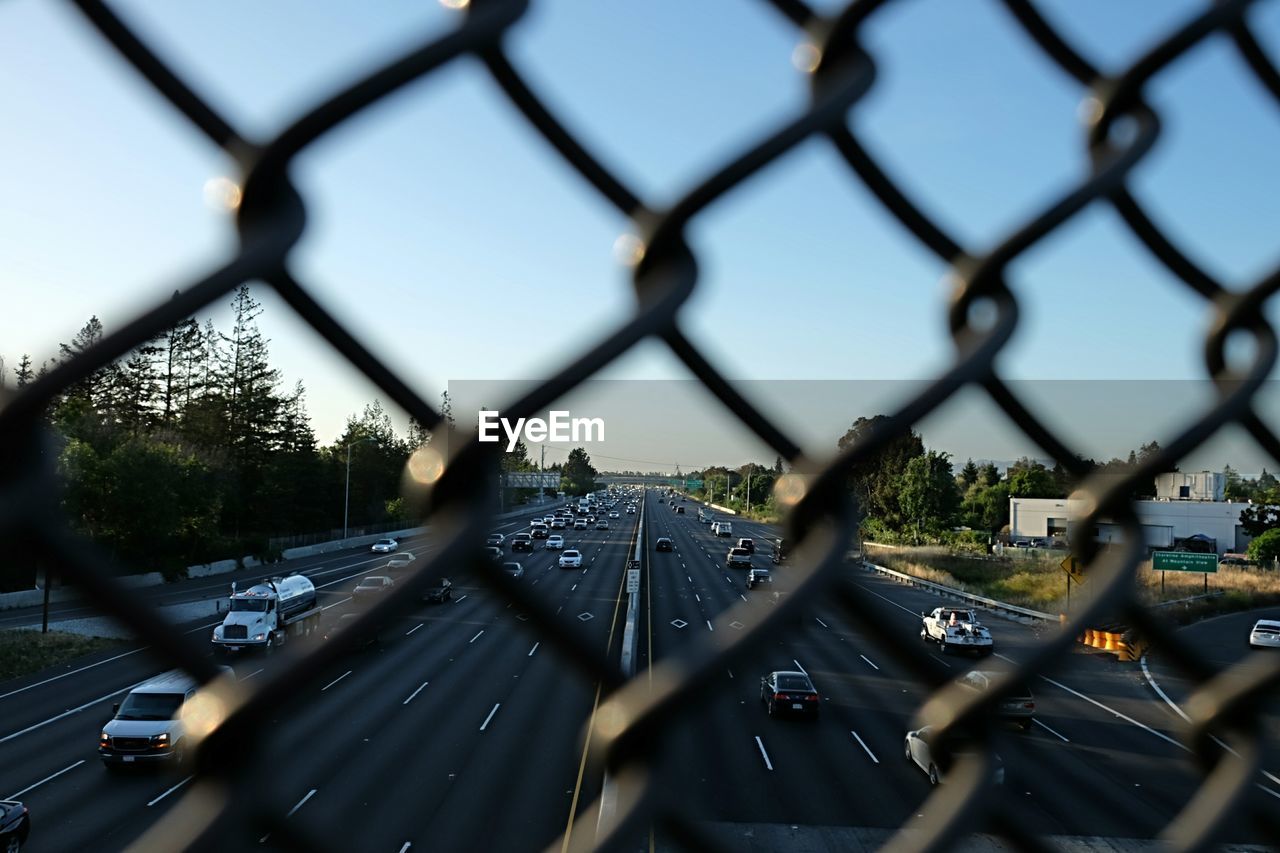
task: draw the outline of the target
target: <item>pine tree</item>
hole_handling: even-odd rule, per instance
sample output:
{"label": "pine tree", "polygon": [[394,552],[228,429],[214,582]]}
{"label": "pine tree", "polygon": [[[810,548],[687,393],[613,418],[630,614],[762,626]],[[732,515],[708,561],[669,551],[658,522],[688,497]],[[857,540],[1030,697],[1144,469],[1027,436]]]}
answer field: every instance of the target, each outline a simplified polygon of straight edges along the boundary
{"label": "pine tree", "polygon": [[32,367],[32,362],[29,354],[24,353],[21,358],[17,367],[14,372],[16,388],[20,389],[31,383],[35,377]]}

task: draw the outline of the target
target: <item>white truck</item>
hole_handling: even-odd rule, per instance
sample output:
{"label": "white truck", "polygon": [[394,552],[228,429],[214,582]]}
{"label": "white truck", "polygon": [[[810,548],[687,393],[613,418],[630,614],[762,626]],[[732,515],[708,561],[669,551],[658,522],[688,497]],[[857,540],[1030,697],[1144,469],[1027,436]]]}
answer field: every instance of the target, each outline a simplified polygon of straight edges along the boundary
{"label": "white truck", "polygon": [[227,655],[259,651],[269,654],[287,642],[288,637],[306,635],[318,630],[322,609],[318,605],[315,587],[307,577],[296,575],[264,581],[238,593],[233,584],[227,613],[222,624],[214,628],[212,641],[215,652]]}
{"label": "white truck", "polygon": [[922,613],[922,626],[920,634],[922,640],[938,642],[940,651],[957,650],[973,652],[982,655],[988,655],[994,652],[994,641],[989,629],[979,623],[974,611],[949,607],[937,607],[930,613]]}

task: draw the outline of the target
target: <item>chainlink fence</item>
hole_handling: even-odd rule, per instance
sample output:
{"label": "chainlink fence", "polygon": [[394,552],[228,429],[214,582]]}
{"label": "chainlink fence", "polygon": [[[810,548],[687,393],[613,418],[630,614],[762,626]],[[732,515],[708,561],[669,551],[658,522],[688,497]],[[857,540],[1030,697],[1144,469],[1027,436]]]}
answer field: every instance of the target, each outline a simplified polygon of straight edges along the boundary
{"label": "chainlink fence", "polygon": [[[655,667],[652,682],[625,681],[616,663],[591,650],[530,591],[486,575],[495,592],[531,615],[531,625],[607,695],[589,738],[617,786],[619,812],[603,834],[577,833],[573,847],[617,848],[653,824],[690,849],[716,848],[662,783],[672,771],[663,730],[706,699],[712,674],[750,657],[790,616],[819,597],[880,640],[879,649],[936,692],[919,717],[934,724],[940,741],[972,739],[988,747],[958,761],[955,781],[930,795],[919,821],[889,842],[895,849],[946,850],[959,832],[989,831],[1025,850],[1045,845],[1013,809],[995,807],[982,795],[991,733],[983,724],[1001,693],[964,693],[949,685],[948,673],[918,647],[889,640],[898,632],[842,577],[858,511],[844,485],[849,471],[968,385],[980,387],[1021,431],[1082,482],[1090,503],[1084,526],[1105,515],[1125,529],[1124,546],[1097,552],[1087,541],[1074,544],[1098,593],[1017,667],[1016,678],[1043,672],[1070,651],[1077,635],[1102,617],[1121,617],[1137,628],[1196,684],[1187,741],[1203,769],[1203,783],[1161,835],[1176,849],[1204,848],[1233,826],[1251,821],[1280,839],[1280,819],[1249,804],[1265,743],[1257,709],[1280,678],[1280,663],[1220,671],[1139,604],[1134,578],[1143,553],[1141,529],[1127,499],[1131,484],[1168,469],[1225,425],[1239,424],[1280,464],[1280,438],[1256,415],[1253,398],[1276,361],[1276,336],[1261,311],[1280,284],[1280,270],[1256,282],[1229,287],[1192,262],[1153,222],[1125,184],[1160,135],[1160,119],[1144,97],[1151,82],[1207,37],[1227,38],[1272,99],[1280,102],[1280,71],[1265,55],[1246,23],[1247,0],[1212,2],[1115,76],[1096,69],[1026,0],[1003,0],[1027,38],[1081,87],[1090,169],[986,253],[969,250],[934,222],[884,172],[851,127],[850,115],[872,88],[877,59],[859,43],[861,29],[892,1],[853,2],[833,17],[822,17],[799,0],[770,0],[802,45],[796,55],[811,79],[809,102],[797,117],[752,142],[667,209],[652,206],[630,189],[567,130],[504,52],[503,37],[529,10],[528,0],[471,0],[457,28],[376,69],[327,99],[266,142],[248,139],[189,86],[101,1],[71,0],[97,31],[202,133],[234,159],[243,173],[238,252],[224,266],[182,284],[179,296],[158,305],[84,355],[56,367],[7,402],[0,417],[0,520],[51,555],[62,575],[177,665],[208,681],[217,674],[203,647],[158,622],[114,580],[112,569],[92,548],[72,538],[54,506],[54,475],[41,431],[43,413],[60,392],[250,280],[272,286],[314,330],[419,422],[435,431],[442,417],[314,300],[287,260],[304,231],[306,202],[288,174],[294,158],[328,131],[409,83],[468,53],[482,60],[500,93],[589,185],[634,223],[636,312],[543,383],[501,409],[508,418],[532,416],[646,338],[659,338],[733,415],[803,474],[780,484],[800,584],[784,604],[765,614],[744,604],[731,613],[747,627],[730,637],[723,631]],[[825,138],[893,218],[950,267],[949,325],[956,351],[951,365],[860,444],[831,459],[810,459],[765,413],[752,406],[681,331],[681,309],[698,284],[697,256],[684,237],[691,221],[725,194],[810,137]],[[1215,319],[1204,342],[1206,367],[1217,388],[1216,405],[1188,419],[1175,438],[1122,482],[1091,480],[1076,453],[1022,404],[993,366],[1018,323],[1018,303],[1005,278],[1010,264],[1093,202],[1110,205],[1177,284],[1204,298]],[[204,742],[194,782],[177,805],[137,843],[140,849],[218,849],[220,839],[249,825],[292,849],[327,849],[327,842],[267,804],[261,774],[250,774],[248,757],[269,731],[271,712],[343,654],[345,642],[319,647],[232,703],[228,717]],[[463,560],[475,563],[498,502],[481,484],[494,483],[497,461],[488,447],[476,444],[417,454],[410,466],[422,514],[441,547],[413,579],[362,617],[371,625],[403,613],[432,580]],[[1223,345],[1229,335],[1246,335],[1257,345],[1251,364],[1229,364]]]}

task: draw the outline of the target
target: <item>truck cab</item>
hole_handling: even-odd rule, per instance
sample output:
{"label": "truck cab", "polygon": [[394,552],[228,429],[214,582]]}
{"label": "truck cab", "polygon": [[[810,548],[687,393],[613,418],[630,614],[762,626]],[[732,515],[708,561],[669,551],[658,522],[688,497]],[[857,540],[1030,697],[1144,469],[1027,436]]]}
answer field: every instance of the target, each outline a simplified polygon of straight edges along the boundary
{"label": "truck cab", "polygon": [[214,629],[212,640],[215,650],[227,654],[258,650],[269,654],[286,642],[291,629],[293,634],[308,633],[317,628],[320,613],[314,585],[303,575],[293,575],[286,578],[276,578],[257,584],[242,592],[235,591],[234,583],[223,623]]}

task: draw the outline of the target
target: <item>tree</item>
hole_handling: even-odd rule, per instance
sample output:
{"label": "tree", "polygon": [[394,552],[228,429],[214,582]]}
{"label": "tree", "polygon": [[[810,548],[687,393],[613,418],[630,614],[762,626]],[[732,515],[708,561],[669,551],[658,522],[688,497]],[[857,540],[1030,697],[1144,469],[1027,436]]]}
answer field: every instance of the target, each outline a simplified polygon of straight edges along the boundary
{"label": "tree", "polygon": [[963,524],[975,529],[996,532],[1009,522],[1009,488],[1007,484],[998,483],[991,486],[976,484],[965,494],[960,507],[960,516]]}
{"label": "tree", "polygon": [[959,475],[959,479],[965,490],[977,483],[979,478],[979,470],[972,458],[968,458]]}
{"label": "tree", "polygon": [[918,543],[924,534],[935,535],[950,527],[959,501],[949,454],[930,450],[926,454],[909,459],[900,478],[900,502],[903,518],[913,530]]}
{"label": "tree", "polygon": [[1280,529],[1272,529],[1262,533],[1249,544],[1247,553],[1252,561],[1259,563],[1275,561],[1280,555]]}
{"label": "tree", "polygon": [[[909,461],[925,454],[922,438],[912,429],[894,436],[878,451],[855,465],[850,474],[849,484],[864,514],[878,518],[891,526],[901,526],[902,516],[898,494],[900,479]],[[872,435],[885,427],[890,418],[881,415],[870,418],[860,417],[853,422],[849,430],[837,442],[838,450],[845,451],[864,442]]]}
{"label": "tree", "polygon": [[32,368],[32,362],[29,354],[24,353],[21,357],[18,366],[14,371],[15,383],[17,388],[20,389],[31,383],[35,377]]}
{"label": "tree", "polygon": [[1223,465],[1223,471],[1225,483],[1224,496],[1227,501],[1247,501],[1251,496],[1252,490],[1247,488],[1240,474],[1229,465]]}
{"label": "tree", "polygon": [[1255,492],[1253,503],[1242,510],[1239,521],[1242,530],[1251,537],[1258,537],[1269,531],[1280,527],[1280,489],[1272,489],[1265,492]]}
{"label": "tree", "polygon": [[1008,480],[1008,489],[1010,496],[1024,498],[1048,498],[1061,496],[1056,479],[1050,471],[1041,463],[1035,462],[1025,467],[1012,468]]}
{"label": "tree", "polygon": [[561,490],[568,495],[582,496],[595,489],[595,480],[598,475],[597,471],[591,464],[590,458],[584,448],[579,447],[571,450],[561,470]]}
{"label": "tree", "polygon": [[998,485],[1001,481],[1001,476],[999,471],[993,462],[989,462],[979,468],[978,483],[983,486],[990,487]]}
{"label": "tree", "polygon": [[773,473],[777,475],[782,475],[784,472],[784,463],[781,455],[776,455],[773,469]]}

